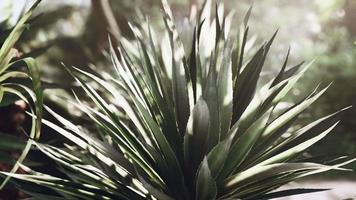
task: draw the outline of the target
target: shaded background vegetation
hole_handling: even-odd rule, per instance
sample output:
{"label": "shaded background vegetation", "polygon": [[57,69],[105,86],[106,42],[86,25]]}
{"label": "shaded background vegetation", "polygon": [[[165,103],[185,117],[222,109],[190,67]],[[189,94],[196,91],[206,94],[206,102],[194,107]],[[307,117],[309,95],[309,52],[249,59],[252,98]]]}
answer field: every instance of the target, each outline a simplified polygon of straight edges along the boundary
{"label": "shaded background vegetation", "polygon": [[[279,33],[267,64],[267,69],[264,73],[265,78],[277,73],[286,51],[291,46],[290,64],[296,64],[302,60],[309,61],[317,57],[315,65],[299,84],[298,88],[309,88],[317,83],[324,85],[333,82],[332,86],[324,96],[308,110],[311,115],[303,116],[302,121],[309,122],[317,117],[323,116],[347,106],[356,104],[356,1],[350,0],[303,0],[295,1],[273,0],[256,1],[244,0],[225,0],[227,10],[235,9],[236,25],[240,24],[240,20],[250,5],[254,4],[253,13],[251,19],[251,33],[258,35],[255,41],[261,41],[273,34],[275,30],[279,28]],[[159,0],[124,0],[120,1],[96,0],[67,1],[59,0],[43,1],[37,11],[31,27],[24,35],[18,46],[20,53],[25,54],[29,53],[37,57],[43,73],[44,86],[48,90],[57,87],[67,88],[73,82],[63,70],[61,62],[93,71],[111,67],[106,51],[108,46],[108,32],[114,37],[124,36],[129,38],[133,36],[127,24],[128,21],[135,22],[136,18],[148,16],[150,21],[157,26],[161,26]],[[310,150],[310,156],[343,154],[356,155],[356,111],[353,107],[343,118],[336,130],[325,139]],[[21,13],[32,1],[20,1],[1,1],[1,29],[6,30],[12,27]],[[183,17],[188,15],[190,5],[201,2],[197,0],[170,0],[176,19],[182,19],[177,23],[184,27]],[[7,116],[18,108],[9,107],[0,111],[0,116]],[[293,93],[292,101],[296,101],[304,95],[297,88]],[[51,139],[50,133],[45,133],[43,138],[47,141]],[[47,105],[54,96],[47,95]],[[76,112],[68,113],[68,115],[78,116]],[[346,174],[334,174],[334,176],[343,177]],[[58,105],[65,109],[67,105]]]}

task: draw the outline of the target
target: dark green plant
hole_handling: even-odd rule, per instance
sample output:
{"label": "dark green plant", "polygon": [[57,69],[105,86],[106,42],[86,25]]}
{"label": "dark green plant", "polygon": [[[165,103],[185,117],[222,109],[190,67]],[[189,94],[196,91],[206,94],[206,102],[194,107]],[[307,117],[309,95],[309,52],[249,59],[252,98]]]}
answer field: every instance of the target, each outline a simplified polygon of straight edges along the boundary
{"label": "dark green plant", "polygon": [[318,93],[318,87],[302,100],[283,110],[278,105],[301,77],[312,63],[304,67],[300,65],[287,69],[287,57],[278,75],[258,90],[257,85],[267,54],[276,34],[269,40],[264,43],[252,54],[247,51],[249,9],[236,39],[230,35],[231,15],[224,16],[222,4],[217,5],[215,17],[211,17],[211,1],[207,1],[202,9],[186,21],[181,32],[177,30],[167,2],[163,0],[163,20],[166,26],[165,33],[156,37],[147,20],[140,26],[129,24],[136,38],[133,42],[123,38],[119,43],[119,47],[111,47],[111,57],[116,73],[105,73],[102,77],[74,68],[67,68],[83,89],[90,100],[81,100],[75,95],[78,101],[68,100],[68,103],[85,113],[92,122],[92,126],[78,126],[48,108],[47,109],[63,126],[43,119],[44,124],[50,127],[70,141],[64,148],[33,142],[38,149],[55,161],[65,176],[59,177],[34,171],[25,166],[21,166],[28,174],[2,173],[13,178],[12,182],[24,191],[38,199],[161,199],[199,200],[212,199],[266,199],[321,190],[296,189],[274,192],[280,186],[299,178],[333,169],[338,169],[351,161],[344,157],[324,163],[314,163],[305,160],[301,155],[305,150],[328,134],[336,125],[341,111],[317,120],[303,128],[293,128],[293,124],[303,112],[323,94],[327,88],[323,88]]}
{"label": "dark green plant", "polygon": [[[12,136],[1,133],[1,142],[0,147],[4,150],[22,149],[22,152],[9,173],[15,173],[19,168],[22,162],[30,150],[32,145],[32,141],[38,139],[40,134],[42,107],[42,90],[39,75],[39,70],[33,58],[29,57],[17,57],[17,51],[14,47],[15,44],[19,39],[21,35],[28,26],[28,21],[34,8],[38,5],[39,1],[37,1],[20,19],[3,41],[0,51],[0,106],[5,106],[12,103],[17,99],[21,99],[29,105],[29,111],[32,116],[32,126],[30,132],[27,136],[29,139],[27,144],[23,144]],[[32,88],[22,81],[18,82],[10,81],[15,78],[28,79],[32,80]],[[28,72],[20,71],[19,69],[11,69],[16,67],[18,68],[21,66],[28,67]],[[4,154],[2,158],[2,163],[7,160],[11,160],[10,156]],[[0,186],[1,190],[8,181],[10,177],[6,177]],[[15,98],[3,98],[9,95]]]}

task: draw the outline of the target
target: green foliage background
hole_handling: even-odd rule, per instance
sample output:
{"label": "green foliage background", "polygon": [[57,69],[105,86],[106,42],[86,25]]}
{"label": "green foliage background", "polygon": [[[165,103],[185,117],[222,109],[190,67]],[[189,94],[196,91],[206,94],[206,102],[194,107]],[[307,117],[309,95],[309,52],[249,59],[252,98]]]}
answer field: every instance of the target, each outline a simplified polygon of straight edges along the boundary
{"label": "green foliage background", "polygon": [[[260,41],[273,33],[276,28],[280,29],[271,53],[271,57],[266,63],[268,71],[263,75],[267,78],[277,73],[285,52],[289,45],[291,46],[291,63],[295,63],[301,59],[309,61],[317,56],[317,62],[294,92],[294,99],[298,99],[302,94],[303,88],[311,88],[311,85],[321,82],[325,85],[332,81],[334,81],[328,92],[309,111],[313,118],[322,116],[347,106],[356,104],[356,32],[355,17],[356,4],[353,0],[306,0],[294,1],[274,0],[254,1],[254,10],[251,18],[252,32],[256,32],[260,36],[255,40]],[[32,51],[33,55],[37,56],[45,78],[49,82],[43,86],[49,88],[54,84],[65,88],[73,80],[61,72],[61,61],[66,64],[73,65],[88,70],[92,70],[94,65],[98,68],[108,68],[109,63],[104,50],[108,48],[106,29],[100,22],[98,11],[90,6],[90,1],[79,1],[73,4],[72,1],[60,1],[52,0],[47,2],[44,0],[37,11],[38,15],[45,12],[47,17],[38,19],[24,36],[22,43],[16,45],[24,53]],[[343,118],[336,130],[311,150],[312,155],[334,154],[345,153],[356,156],[356,109],[351,109]],[[143,15],[149,15],[153,24],[160,18],[159,0],[140,0],[110,1],[122,35],[132,37],[132,33],[128,29],[126,21],[135,21],[141,9]],[[236,19],[240,19],[244,12],[253,2],[249,0],[225,0],[226,7],[236,9]],[[179,19],[188,13],[187,5],[200,1],[189,0],[171,0],[174,14]],[[12,26],[18,14],[11,12],[2,12],[1,20],[11,15],[14,19],[1,24],[1,29],[6,29]],[[12,1],[6,1],[2,10],[9,11],[9,7],[21,7],[21,5],[12,5]],[[25,1],[24,7],[31,4],[31,1]],[[311,116],[305,116],[306,123]],[[236,21],[235,25],[241,23]]]}

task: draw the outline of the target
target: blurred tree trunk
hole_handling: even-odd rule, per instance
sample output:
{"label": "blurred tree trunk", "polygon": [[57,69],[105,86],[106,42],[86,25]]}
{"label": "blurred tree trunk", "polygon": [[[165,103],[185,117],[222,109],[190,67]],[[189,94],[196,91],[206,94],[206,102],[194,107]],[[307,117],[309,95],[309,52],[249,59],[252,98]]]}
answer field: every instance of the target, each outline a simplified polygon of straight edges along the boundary
{"label": "blurred tree trunk", "polygon": [[102,24],[109,32],[113,36],[118,40],[121,36],[121,32],[119,26],[117,22],[114,14],[110,6],[110,4],[108,0],[92,0],[92,6],[94,14],[94,15],[98,16],[98,18]]}
{"label": "blurred tree trunk", "polygon": [[349,31],[352,37],[356,37],[356,22],[355,24],[356,16],[356,1],[354,0],[347,0],[344,7],[345,12],[345,16],[344,21],[345,25]]}
{"label": "blurred tree trunk", "polygon": [[191,6],[195,4],[196,5],[198,5],[198,0],[189,0],[189,5]]}
{"label": "blurred tree trunk", "polygon": [[93,30],[90,32],[84,33],[85,42],[90,48],[94,54],[94,56],[102,56],[102,50],[108,47],[108,33],[111,37],[114,46],[117,46],[119,40],[123,34],[120,27],[123,23],[127,23],[126,19],[121,19],[124,18],[120,16],[118,17],[114,14],[111,6],[109,0],[91,0],[92,5],[91,12],[90,16],[87,21],[87,30]]}

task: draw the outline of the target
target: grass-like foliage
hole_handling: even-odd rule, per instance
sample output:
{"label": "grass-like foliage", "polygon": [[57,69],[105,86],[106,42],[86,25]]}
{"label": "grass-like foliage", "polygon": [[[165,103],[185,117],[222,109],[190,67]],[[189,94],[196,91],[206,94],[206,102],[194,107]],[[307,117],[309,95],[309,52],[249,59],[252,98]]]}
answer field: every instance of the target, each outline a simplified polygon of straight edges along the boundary
{"label": "grass-like foliage", "polygon": [[[25,133],[29,139],[26,145],[22,143],[15,137],[7,134],[0,133],[1,141],[0,146],[1,150],[22,150],[22,152],[15,163],[10,173],[13,173],[17,171],[31,148],[33,141],[39,139],[40,133],[42,110],[42,92],[39,69],[34,59],[30,57],[17,57],[17,51],[14,47],[15,44],[19,39],[22,33],[27,28],[29,19],[31,16],[33,11],[40,1],[36,1],[32,7],[23,15],[16,25],[15,25],[2,43],[0,51],[0,106],[6,106],[13,103],[17,99],[21,99],[29,105],[29,110],[32,115],[32,125],[30,133]],[[30,79],[32,83],[32,87],[27,86],[27,84],[21,82],[17,83],[8,80],[12,78]],[[12,160],[10,156],[2,153],[1,159],[1,163],[6,163]],[[13,67],[25,66],[28,70],[28,72],[21,71],[17,69],[13,71]],[[0,190],[3,188],[10,178],[8,175],[3,181],[0,186]],[[13,98],[4,98],[9,95]]]}
{"label": "grass-like foliage", "polygon": [[37,199],[128,199],[190,200],[237,199],[266,199],[288,195],[317,191],[320,190],[297,189],[274,192],[278,187],[299,178],[333,169],[337,169],[351,161],[341,157],[333,162],[314,163],[305,160],[300,156],[305,150],[328,134],[338,122],[338,116],[343,112],[338,112],[317,120],[301,128],[293,128],[294,121],[324,93],[327,88],[317,88],[300,101],[282,110],[277,107],[311,64],[304,66],[300,64],[287,68],[288,54],[277,76],[261,87],[257,87],[265,60],[275,35],[254,50],[249,50],[248,29],[249,10],[236,36],[229,34],[232,23],[232,14],[225,16],[223,12],[223,5],[218,4],[214,13],[210,0],[206,2],[200,11],[193,10],[191,17],[183,22],[181,33],[177,30],[172,14],[167,2],[163,0],[162,5],[165,34],[155,34],[149,24],[149,20],[138,25],[129,24],[135,36],[134,42],[123,38],[117,47],[112,47],[110,52],[115,73],[96,75],[74,68],[67,68],[83,89],[89,98],[83,99],[76,96],[77,101],[68,99],[68,103],[85,113],[96,129],[79,126],[57,114],[49,108],[46,108],[62,125],[45,120],[41,121],[70,141],[61,148],[37,142],[33,142],[38,149],[55,161],[65,176],[57,177],[34,171],[22,165],[29,174],[2,173],[11,177],[14,184]]}

